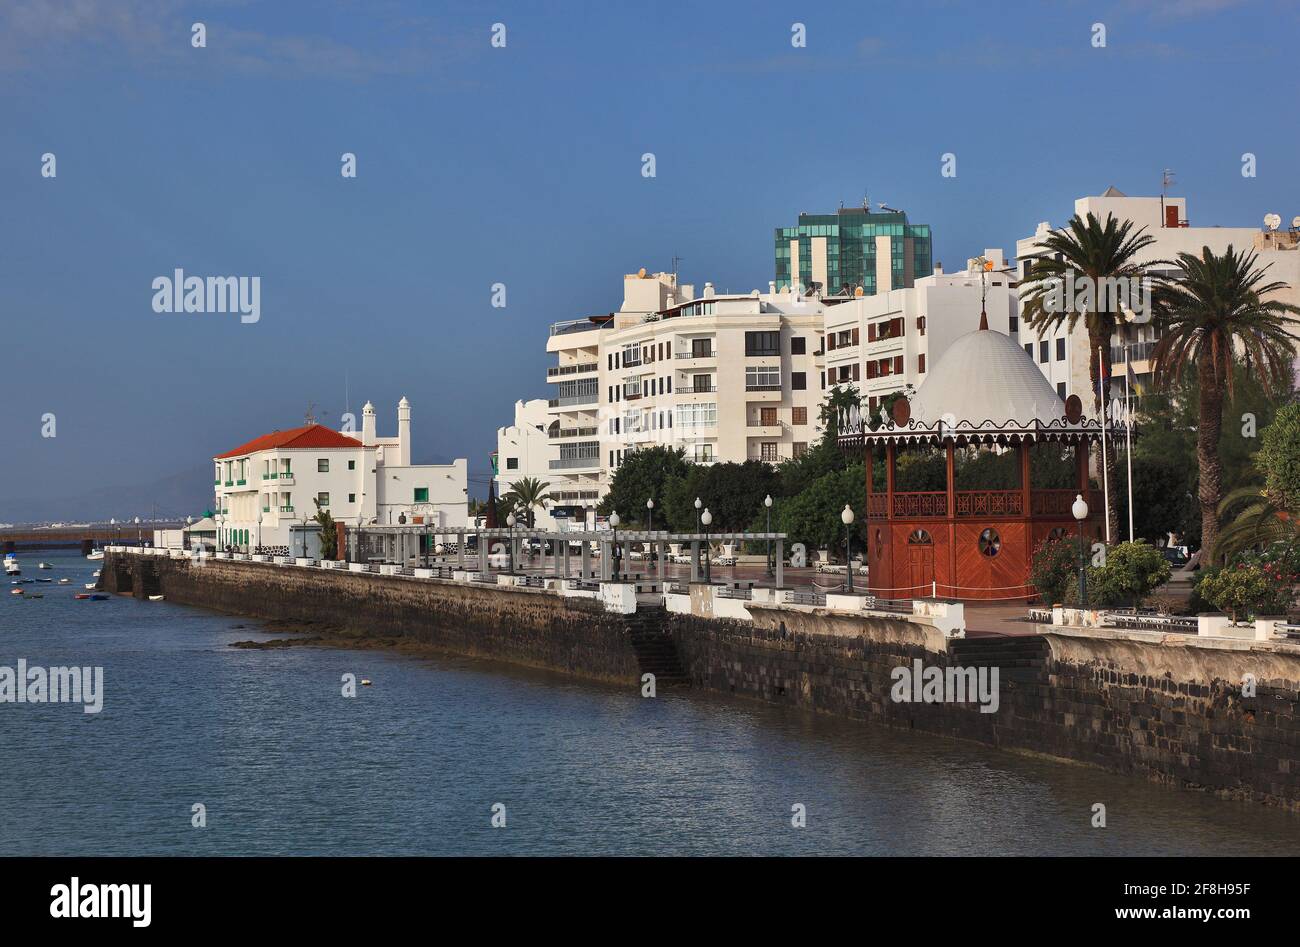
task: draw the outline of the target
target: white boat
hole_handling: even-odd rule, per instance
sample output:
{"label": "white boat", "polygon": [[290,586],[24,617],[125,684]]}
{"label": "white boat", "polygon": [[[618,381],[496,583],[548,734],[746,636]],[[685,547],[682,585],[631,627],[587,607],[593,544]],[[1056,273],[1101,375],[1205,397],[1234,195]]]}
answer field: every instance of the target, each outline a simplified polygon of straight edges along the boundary
{"label": "white boat", "polygon": [[71,579],[65,577],[58,580],[58,584],[71,584]]}
{"label": "white boat", "polygon": [[95,590],[97,587],[97,583],[88,583],[84,585],[84,589],[91,590]]}
{"label": "white boat", "polygon": [[86,556],[86,560],[97,561],[104,559],[104,554],[103,550],[95,550]]}
{"label": "white boat", "polygon": [[101,570],[95,570],[92,575],[92,577],[96,578],[100,577],[101,573]]}
{"label": "white boat", "polygon": [[45,562],[40,562],[38,565],[38,569],[44,570],[48,570],[53,568],[52,564]]}
{"label": "white boat", "polygon": [[163,595],[152,595],[147,597],[149,601],[163,601],[166,597]]}
{"label": "white boat", "polygon": [[7,553],[4,558],[3,563],[5,574],[11,576],[17,576],[21,574],[21,568],[19,563],[13,553]]}

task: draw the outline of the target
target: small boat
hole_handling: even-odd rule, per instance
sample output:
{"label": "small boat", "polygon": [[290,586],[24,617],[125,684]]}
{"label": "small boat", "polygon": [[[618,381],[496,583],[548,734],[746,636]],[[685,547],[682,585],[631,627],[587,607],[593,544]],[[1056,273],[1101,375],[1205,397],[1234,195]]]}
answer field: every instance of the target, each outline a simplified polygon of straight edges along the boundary
{"label": "small boat", "polygon": [[97,589],[97,583],[88,583],[84,585],[85,589],[89,590],[93,590]]}
{"label": "small boat", "polygon": [[41,583],[52,583],[54,580],[50,578],[37,578],[34,582]]}
{"label": "small boat", "polygon": [[103,601],[108,600],[110,596],[105,593],[94,593],[89,596],[90,600],[95,601]]}
{"label": "small boat", "polygon": [[49,570],[53,568],[52,564],[45,562],[40,562],[38,565],[38,569],[45,570]]}
{"label": "small boat", "polygon": [[44,593],[38,593],[28,596],[24,596],[25,599],[44,599]]}
{"label": "small boat", "polygon": [[95,550],[86,556],[86,560],[97,561],[105,559],[103,550]]}
{"label": "small boat", "polygon": [[89,593],[75,593],[74,596],[74,600],[87,600],[91,597]]}
{"label": "small boat", "polygon": [[19,562],[13,553],[7,553],[4,558],[3,563],[5,574],[11,576],[17,576],[21,574],[21,568]]}
{"label": "small boat", "polygon": [[13,595],[20,595],[20,596],[24,594],[24,590],[20,588],[14,588],[16,589],[11,589],[10,594]]}
{"label": "small boat", "polygon": [[72,580],[66,577],[58,580],[58,584],[70,584]]}
{"label": "small boat", "polygon": [[360,683],[364,686],[371,686],[372,683],[370,679],[365,679],[363,678]]}
{"label": "small boat", "polygon": [[95,570],[92,575],[93,578],[99,578],[102,570]]}
{"label": "small boat", "polygon": [[164,601],[165,597],[161,595],[154,595],[148,596],[148,601]]}

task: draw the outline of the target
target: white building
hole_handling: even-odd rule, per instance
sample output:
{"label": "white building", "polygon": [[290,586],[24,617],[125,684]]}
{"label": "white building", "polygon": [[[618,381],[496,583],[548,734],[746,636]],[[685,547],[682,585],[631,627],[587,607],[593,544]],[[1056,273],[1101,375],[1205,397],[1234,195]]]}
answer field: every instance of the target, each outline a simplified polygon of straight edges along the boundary
{"label": "white building", "polygon": [[266,434],[215,457],[215,514],[220,530],[219,544],[250,550],[258,546],[290,546],[290,526],[311,521],[317,512],[315,499],[338,521],[349,524],[410,522],[462,528],[467,522],[467,464],[463,458],[446,465],[412,465],[411,460],[411,406],[404,397],[398,405],[398,436],[378,438],[374,406],[365,404],[360,438],[316,424]]}
{"label": "white building", "polygon": [[851,385],[858,389],[865,407],[874,415],[883,398],[910,385],[919,388],[927,376],[927,368],[934,365],[954,340],[979,328],[982,296],[989,327],[1004,333],[1015,331],[1017,318],[1016,273],[1006,262],[1000,249],[985,249],[983,257],[991,266],[987,270],[972,260],[964,270],[946,274],[938,263],[931,275],[916,280],[911,287],[843,301],[826,300],[824,386]]}
{"label": "white building", "polygon": [[624,301],[618,312],[552,325],[548,346],[557,363],[548,369],[548,380],[557,384],[548,431],[557,447],[550,462],[552,492],[563,511],[590,520],[613,472],[630,452],[656,443],[683,448],[693,463],[758,460],[776,463],[801,453],[818,438],[823,301],[769,288],[769,293],[718,294],[709,282],[698,297],[692,285],[679,285],[675,274],[642,272],[624,277]]}
{"label": "white building", "polygon": [[[559,455],[555,443],[559,438],[550,436],[548,428],[552,420],[547,400],[536,399],[527,401],[516,401],[514,411],[514,424],[497,429],[496,474],[496,492],[499,497],[509,491],[512,484],[528,477],[555,486],[550,460]],[[534,508],[534,526],[544,529],[554,529],[556,524],[551,514],[552,500],[545,509]]]}
{"label": "white building", "polygon": [[[1137,263],[1175,259],[1181,251],[1199,256],[1206,245],[1216,254],[1223,254],[1228,247],[1258,253],[1257,267],[1267,267],[1266,280],[1287,282],[1291,288],[1279,296],[1283,301],[1300,306],[1300,244],[1294,232],[1266,233],[1255,227],[1190,226],[1185,198],[1160,197],[1129,197],[1111,186],[1100,196],[1076,199],[1074,212],[1084,218],[1091,212],[1104,224],[1108,215],[1134,222],[1134,234],[1143,227],[1156,241],[1138,254]],[[1077,395],[1090,406],[1094,384],[1090,377],[1087,331],[1081,320],[1072,334],[1065,325],[1038,338],[1037,330],[1021,324],[1017,339],[1057,390]],[[1111,397],[1122,397],[1123,367],[1126,341],[1138,384],[1145,388],[1152,368],[1149,358],[1157,338],[1150,324],[1132,323],[1126,340],[1115,340],[1110,357],[1114,366]],[[1033,236],[1016,241],[1018,270],[1022,281],[1035,257],[1041,255],[1040,241],[1051,233],[1052,224],[1042,221]],[[1173,273],[1172,268],[1161,267],[1158,272]]]}

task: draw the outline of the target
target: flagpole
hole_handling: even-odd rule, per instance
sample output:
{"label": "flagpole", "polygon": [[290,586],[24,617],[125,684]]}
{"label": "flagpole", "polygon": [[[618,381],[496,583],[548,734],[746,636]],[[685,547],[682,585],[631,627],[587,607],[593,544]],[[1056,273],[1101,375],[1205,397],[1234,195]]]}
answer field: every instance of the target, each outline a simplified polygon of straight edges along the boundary
{"label": "flagpole", "polygon": [[1127,341],[1125,347],[1125,411],[1126,435],[1127,488],[1129,531],[1129,543],[1135,542],[1134,533],[1133,491],[1132,476],[1132,446],[1131,437],[1133,420],[1129,389],[1129,379],[1131,372],[1130,350]]}
{"label": "flagpole", "polygon": [[1101,410],[1101,469],[1103,481],[1103,491],[1104,513],[1106,528],[1106,546],[1110,545],[1112,540],[1109,521],[1109,497],[1107,467],[1106,430],[1106,390],[1104,380],[1104,372],[1105,368],[1104,353],[1099,345],[1099,370],[1098,387]]}

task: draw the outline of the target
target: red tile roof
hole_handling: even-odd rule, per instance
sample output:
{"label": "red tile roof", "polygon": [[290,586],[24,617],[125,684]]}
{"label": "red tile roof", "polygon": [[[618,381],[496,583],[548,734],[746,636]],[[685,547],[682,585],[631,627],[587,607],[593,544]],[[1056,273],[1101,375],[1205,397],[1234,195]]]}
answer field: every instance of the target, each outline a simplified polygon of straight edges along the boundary
{"label": "red tile roof", "polygon": [[246,455],[259,451],[280,448],[362,448],[361,442],[319,424],[311,424],[302,427],[265,434],[234,449],[218,455],[214,459],[221,459]]}

